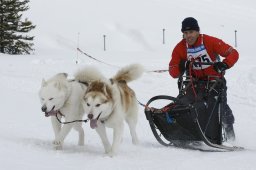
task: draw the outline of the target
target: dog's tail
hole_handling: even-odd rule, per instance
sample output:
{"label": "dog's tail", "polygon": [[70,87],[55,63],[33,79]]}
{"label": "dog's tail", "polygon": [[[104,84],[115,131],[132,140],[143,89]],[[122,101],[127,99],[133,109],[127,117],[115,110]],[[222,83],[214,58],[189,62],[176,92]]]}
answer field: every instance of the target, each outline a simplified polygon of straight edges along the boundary
{"label": "dog's tail", "polygon": [[118,71],[116,75],[111,79],[118,82],[124,81],[128,83],[128,82],[138,79],[143,74],[144,70],[143,66],[139,64],[133,64],[129,65],[125,67]]}
{"label": "dog's tail", "polygon": [[89,66],[85,67],[77,71],[74,76],[76,80],[83,83],[88,84],[93,81],[100,80],[104,78],[104,77],[97,68],[96,68],[92,66]]}

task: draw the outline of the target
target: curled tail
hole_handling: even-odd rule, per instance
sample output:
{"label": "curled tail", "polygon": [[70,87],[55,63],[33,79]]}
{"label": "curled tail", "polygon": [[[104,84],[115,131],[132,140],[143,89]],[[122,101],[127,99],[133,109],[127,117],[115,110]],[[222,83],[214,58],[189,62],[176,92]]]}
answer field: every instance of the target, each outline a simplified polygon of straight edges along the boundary
{"label": "curled tail", "polygon": [[74,78],[75,76],[75,80],[85,83],[90,83],[90,82],[103,79],[104,77],[100,72],[99,70],[92,66],[88,66],[86,67],[82,69],[81,69],[75,73]]}
{"label": "curled tail", "polygon": [[132,64],[130,65],[129,65],[125,67],[118,71],[116,75],[112,78],[113,80],[118,82],[123,81],[127,82],[127,83],[134,80],[138,79],[143,74],[144,70],[143,66],[139,64]]}

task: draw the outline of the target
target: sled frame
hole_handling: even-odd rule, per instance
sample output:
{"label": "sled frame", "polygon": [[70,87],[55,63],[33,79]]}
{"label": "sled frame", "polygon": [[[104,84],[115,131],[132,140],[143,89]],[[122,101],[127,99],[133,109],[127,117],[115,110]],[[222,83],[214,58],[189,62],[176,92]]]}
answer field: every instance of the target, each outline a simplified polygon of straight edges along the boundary
{"label": "sled frame", "polygon": [[[193,120],[190,120],[195,122],[196,126],[196,130],[200,137],[199,141],[201,141],[210,147],[216,150],[213,151],[232,151],[243,150],[243,148],[242,147],[230,146],[224,146],[223,143],[226,139],[225,131],[223,129],[222,118],[221,113],[223,113],[223,102],[221,102],[222,97],[223,93],[223,88],[220,88],[219,94],[214,107],[213,111],[217,105],[218,106],[219,128],[219,133],[220,138],[218,142],[217,143],[213,143],[205,136],[205,132],[203,131],[198,119],[197,114],[198,116],[197,109],[192,105],[184,105],[183,103],[184,108],[182,109],[186,109],[190,111],[193,116]],[[178,141],[174,140],[166,139],[159,128],[157,126],[154,121],[153,114],[163,114],[161,109],[151,108],[150,105],[153,101],[162,99],[165,100],[169,100],[173,102],[174,103],[178,103],[182,105],[179,100],[177,96],[177,98],[170,96],[164,95],[160,95],[158,96],[152,97],[148,102],[146,106],[144,111],[147,119],[149,121],[150,127],[157,141],[164,146],[175,146],[185,148],[187,148],[187,143],[194,142],[198,142],[196,141]],[[190,79],[186,76],[182,76],[185,77],[180,81],[179,95],[182,95],[188,86],[191,85],[190,82],[195,81]],[[207,83],[209,90],[214,90],[214,87],[222,80],[217,77],[214,78],[216,79],[211,80],[211,87],[209,83],[211,77],[209,77],[209,79]],[[200,147],[199,149],[196,150],[200,150]]]}

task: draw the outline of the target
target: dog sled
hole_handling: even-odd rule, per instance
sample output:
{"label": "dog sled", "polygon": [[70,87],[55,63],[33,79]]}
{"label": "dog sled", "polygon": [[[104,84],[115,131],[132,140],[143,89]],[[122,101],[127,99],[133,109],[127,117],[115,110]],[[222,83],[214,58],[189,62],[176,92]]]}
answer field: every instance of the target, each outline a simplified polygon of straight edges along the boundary
{"label": "dog sled", "polygon": [[[190,76],[181,76],[178,82],[179,90],[179,95],[175,97],[163,95],[152,97],[147,103],[144,111],[154,136],[159,143],[165,146],[170,146],[193,149],[205,151],[234,151],[241,150],[244,148],[241,147],[226,145],[227,141],[227,131],[223,122],[224,102],[224,86],[225,80],[218,77],[209,76],[207,80],[197,80]],[[205,143],[208,149],[201,146]],[[157,107],[153,105],[157,102]]]}

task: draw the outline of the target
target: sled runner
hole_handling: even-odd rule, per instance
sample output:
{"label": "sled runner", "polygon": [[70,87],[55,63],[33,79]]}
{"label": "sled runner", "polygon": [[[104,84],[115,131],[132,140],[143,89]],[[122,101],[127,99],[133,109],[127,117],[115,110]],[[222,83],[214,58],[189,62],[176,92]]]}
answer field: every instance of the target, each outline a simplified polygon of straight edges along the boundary
{"label": "sled runner", "polygon": [[[207,80],[197,80],[190,76],[183,76],[178,80],[179,90],[179,96],[174,97],[163,95],[152,97],[147,103],[144,111],[147,119],[149,122],[152,132],[159,143],[165,146],[173,146],[201,150],[200,146],[197,147],[198,143],[204,143],[210,147],[214,151],[231,151],[242,150],[242,147],[230,146],[223,145],[223,143],[227,141],[227,132],[223,123],[222,118],[224,106],[224,86],[223,87],[224,80],[218,77],[209,76]],[[152,103],[166,100],[168,101],[168,105],[160,106],[160,108],[152,107]]]}

